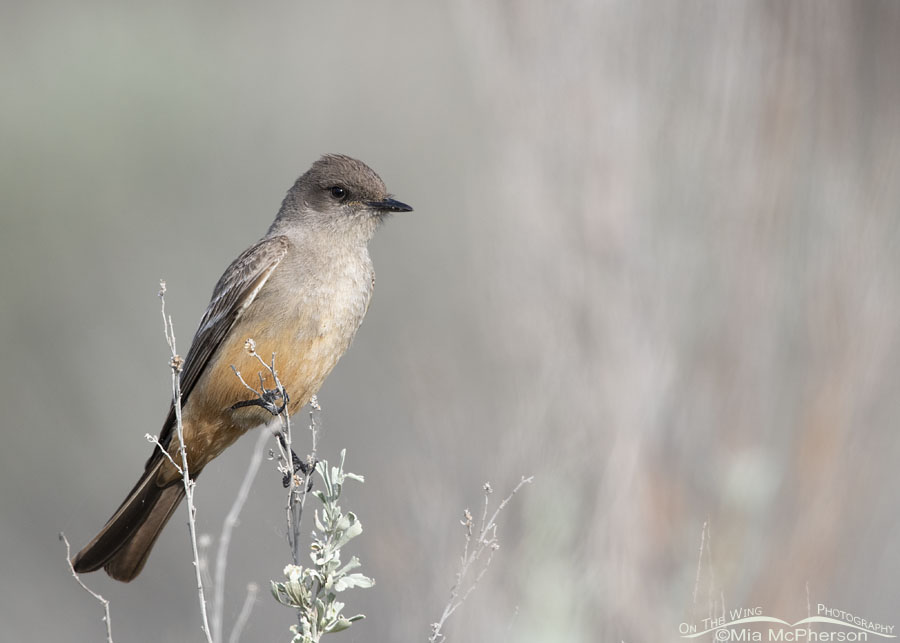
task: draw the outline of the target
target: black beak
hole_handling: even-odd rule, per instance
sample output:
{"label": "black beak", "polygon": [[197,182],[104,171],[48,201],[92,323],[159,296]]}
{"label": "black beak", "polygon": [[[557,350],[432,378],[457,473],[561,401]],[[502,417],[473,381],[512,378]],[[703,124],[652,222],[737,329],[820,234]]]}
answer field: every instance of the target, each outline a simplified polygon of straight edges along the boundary
{"label": "black beak", "polygon": [[392,212],[409,212],[414,211],[412,207],[406,204],[391,198],[388,198],[381,201],[374,201],[366,202],[366,205],[371,208],[378,210]]}

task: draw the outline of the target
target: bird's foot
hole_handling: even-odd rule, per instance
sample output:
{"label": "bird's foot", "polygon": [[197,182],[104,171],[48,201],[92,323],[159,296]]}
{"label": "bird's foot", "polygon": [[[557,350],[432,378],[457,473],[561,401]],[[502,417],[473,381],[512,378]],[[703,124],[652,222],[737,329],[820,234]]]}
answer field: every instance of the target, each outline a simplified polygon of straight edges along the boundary
{"label": "bird's foot", "polygon": [[[281,415],[285,410],[289,402],[289,397],[286,390],[277,388],[275,389],[263,389],[263,392],[255,399],[238,402],[231,406],[231,410],[235,410],[252,406],[258,406],[268,411],[274,416]],[[281,400],[281,405],[277,404],[278,400]]]}
{"label": "bird's foot", "polygon": [[293,475],[285,473],[283,477],[283,484],[284,488],[288,488],[291,484],[292,475],[295,476],[300,473],[307,479],[306,492],[308,492],[312,490],[314,480],[310,474],[315,468],[316,461],[312,466],[300,460],[298,456],[292,450],[293,464]]}
{"label": "bird's foot", "polygon": [[[291,474],[286,473],[283,477],[283,487],[288,488],[291,483],[291,477],[299,472],[307,479],[307,492],[311,491],[313,484],[313,479],[311,475],[318,463],[318,459],[313,459],[310,465],[308,461],[301,459],[291,448],[292,468],[293,470]],[[283,449],[287,451],[287,443],[284,434],[280,432],[276,435]]]}

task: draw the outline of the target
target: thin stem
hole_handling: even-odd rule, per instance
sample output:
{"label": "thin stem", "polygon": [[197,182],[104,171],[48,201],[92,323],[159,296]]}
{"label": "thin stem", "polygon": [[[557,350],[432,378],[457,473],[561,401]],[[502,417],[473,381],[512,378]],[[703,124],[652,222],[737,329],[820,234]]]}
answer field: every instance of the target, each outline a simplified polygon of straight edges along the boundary
{"label": "thin stem", "polygon": [[[499,547],[496,522],[500,514],[524,484],[532,482],[534,476],[523,477],[508,496],[502,500],[491,516],[487,518],[489,495],[493,492],[489,484],[484,484],[485,500],[478,535],[474,542],[475,547],[470,550],[474,533],[474,520],[470,511],[466,509],[462,523],[466,529],[464,551],[460,568],[456,576],[456,581],[451,590],[449,599],[438,622],[433,623],[429,643],[439,643],[445,640],[442,628],[447,620],[465,601],[478,585],[491,563],[494,553]],[[489,552],[478,573],[460,597],[460,593],[472,566],[481,559],[486,550]]]}
{"label": "thin stem", "polygon": [[106,626],[106,637],[107,643],[113,643],[111,628],[111,618],[109,604],[109,600],[105,599],[102,595],[90,589],[80,578],[76,572],[71,561],[71,555],[70,544],[63,532],[60,532],[59,537],[64,543],[66,548],[66,560],[73,577],[81,587],[103,605],[104,611],[104,615],[103,620]]}
{"label": "thin stem", "polygon": [[[287,527],[287,538],[294,564],[298,565],[301,558],[300,545],[300,526],[307,485],[304,479],[301,492],[297,490],[300,484],[294,471],[291,424],[287,393],[282,384],[275,368],[276,353],[272,354],[270,362],[266,363],[256,351],[256,342],[251,337],[245,344],[246,349],[272,377],[276,391],[280,394],[284,407],[278,417],[281,423],[281,439],[276,440],[281,459],[280,469],[287,475],[288,489],[285,511]],[[255,392],[262,398],[266,392],[262,371],[259,372],[260,388],[258,392],[249,385],[233,365],[232,370],[246,388]],[[298,622],[302,622],[302,614],[298,609]],[[315,397],[310,404],[315,405]]]}
{"label": "thin stem", "polygon": [[184,360],[177,354],[174,328],[171,317],[166,314],[165,305],[166,284],[161,280],[159,294],[161,301],[161,312],[163,319],[166,339],[171,351],[172,357],[170,363],[172,374],[173,403],[176,421],[176,429],[182,463],[181,470],[188,509],[188,523],[191,541],[193,559],[202,619],[202,629],[208,643],[213,643],[208,617],[201,572],[195,520],[196,510],[193,500],[194,481],[190,478],[187,455],[184,442],[182,414],[182,399],[180,375]]}
{"label": "thin stem", "polygon": [[243,605],[229,639],[229,643],[238,643],[241,635],[247,623],[254,604],[258,590],[257,583],[249,583],[247,589],[247,594]]}
{"label": "thin stem", "polygon": [[308,479],[314,472],[314,467],[316,463],[317,451],[318,427],[318,415],[322,410],[317,400],[317,396],[313,395],[308,404],[310,409],[309,412],[310,422],[309,427],[311,434],[311,452],[308,457],[307,464],[311,467],[299,493],[299,507],[297,525],[297,537],[299,537],[299,523],[304,509],[309,487]]}
{"label": "thin stem", "polygon": [[216,558],[213,605],[213,636],[216,641],[222,641],[225,579],[227,566],[227,559],[232,533],[238,522],[239,516],[247,500],[253,482],[262,463],[265,446],[269,436],[267,431],[260,431],[251,459],[235,499],[224,521],[220,537]]}

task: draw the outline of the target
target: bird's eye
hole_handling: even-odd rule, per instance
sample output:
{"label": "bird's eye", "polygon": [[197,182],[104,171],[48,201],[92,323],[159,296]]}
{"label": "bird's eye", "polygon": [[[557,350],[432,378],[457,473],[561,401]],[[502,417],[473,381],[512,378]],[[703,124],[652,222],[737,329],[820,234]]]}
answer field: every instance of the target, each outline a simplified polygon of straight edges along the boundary
{"label": "bird's eye", "polygon": [[343,199],[347,194],[345,189],[339,186],[335,186],[329,189],[332,196],[336,199]]}

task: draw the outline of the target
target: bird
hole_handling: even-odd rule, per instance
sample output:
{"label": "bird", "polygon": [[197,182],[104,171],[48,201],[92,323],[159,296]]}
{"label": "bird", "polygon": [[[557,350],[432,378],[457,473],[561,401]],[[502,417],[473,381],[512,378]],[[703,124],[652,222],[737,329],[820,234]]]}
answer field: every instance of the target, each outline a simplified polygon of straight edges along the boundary
{"label": "bird", "polygon": [[[318,159],[290,188],[268,232],[231,263],[218,281],[183,362],[181,374],[181,406],[183,433],[189,473],[192,479],[245,432],[271,421],[271,409],[247,399],[254,397],[234,372],[258,372],[261,388],[275,390],[273,374],[260,367],[259,359],[246,349],[250,339],[257,355],[277,355],[277,374],[286,396],[287,413],[295,413],[308,403],[350,345],[368,309],[374,288],[375,274],[367,246],[381,222],[393,213],[413,211],[413,207],[392,198],[378,174],[363,162],[342,154],[327,154]],[[98,534],[71,561],[78,574],[102,569],[115,580],[128,582],[139,576],[158,537],[185,495],[183,476],[173,462],[181,462],[174,398],[154,449],[138,481]]]}

